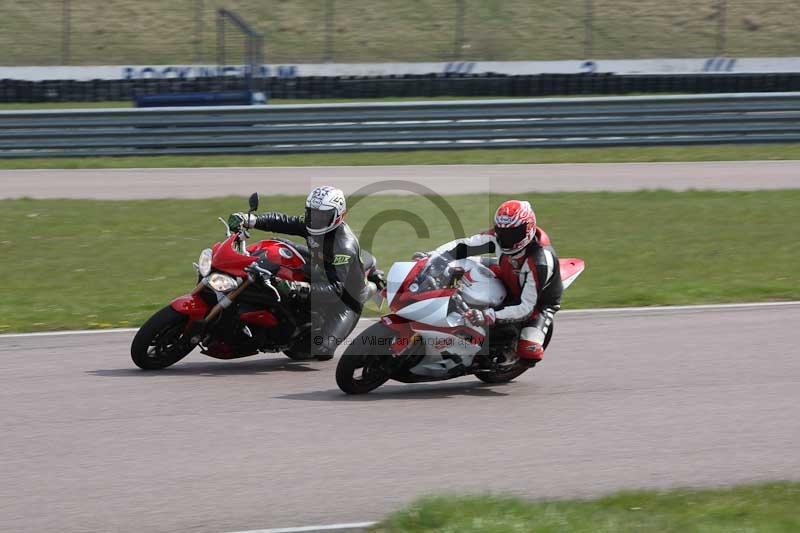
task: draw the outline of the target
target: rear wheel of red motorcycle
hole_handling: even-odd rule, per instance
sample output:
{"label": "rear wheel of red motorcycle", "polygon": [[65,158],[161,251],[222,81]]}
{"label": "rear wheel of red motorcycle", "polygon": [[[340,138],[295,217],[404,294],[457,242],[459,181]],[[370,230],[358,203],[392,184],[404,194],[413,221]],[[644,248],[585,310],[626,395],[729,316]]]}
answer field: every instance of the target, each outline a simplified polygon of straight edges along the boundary
{"label": "rear wheel of red motorcycle", "polygon": [[183,335],[188,318],[168,306],[158,311],[143,324],[134,338],[131,347],[131,356],[134,363],[140,368],[146,370],[156,370],[168,367],[179,361],[189,354],[195,346]]}
{"label": "rear wheel of red motorcycle", "polygon": [[342,391],[348,394],[365,394],[384,384],[390,377],[384,366],[385,361],[391,357],[390,344],[387,340],[394,336],[394,331],[381,324],[377,323],[372,325],[357,336],[347,348],[337,364],[336,375],[337,384]]}

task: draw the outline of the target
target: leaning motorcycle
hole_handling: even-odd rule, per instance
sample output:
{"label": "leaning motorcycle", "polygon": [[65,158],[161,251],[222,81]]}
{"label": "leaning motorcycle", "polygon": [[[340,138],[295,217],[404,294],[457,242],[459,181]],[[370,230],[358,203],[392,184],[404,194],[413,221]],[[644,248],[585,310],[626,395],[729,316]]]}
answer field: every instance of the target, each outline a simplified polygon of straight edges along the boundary
{"label": "leaning motorcycle", "polygon": [[[481,263],[479,258],[454,259],[447,254],[435,254],[414,262],[400,262],[393,265],[387,276],[386,296],[390,312],[353,339],[338,362],[336,376],[338,387],[347,394],[362,394],[374,390],[390,379],[405,383],[440,381],[471,374],[488,383],[510,382],[530,368],[514,355],[519,334],[518,325],[495,325],[490,331],[465,319],[464,314],[468,308],[486,309],[499,306],[506,297],[505,287],[491,269]],[[584,260],[575,258],[560,259],[561,279],[566,290],[585,269]],[[545,340],[545,348],[549,343],[554,330],[551,325]]]}
{"label": "leaning motorcycle", "polygon": [[[293,360],[310,360],[311,320],[308,302],[281,293],[276,286],[278,280],[307,281],[307,248],[291,241],[277,238],[267,239],[248,245],[246,239],[250,237],[245,227],[232,232],[225,221],[220,219],[225,225],[227,238],[202,251],[195,267],[198,273],[198,283],[190,293],[175,299],[148,319],[135,335],[131,347],[132,360],[139,367],[146,370],[164,369],[178,362],[199,346],[202,354],[219,359],[233,359],[254,355],[260,352],[282,352]],[[250,196],[250,214],[258,209],[258,194]],[[373,259],[368,274],[372,274],[375,268]]]}

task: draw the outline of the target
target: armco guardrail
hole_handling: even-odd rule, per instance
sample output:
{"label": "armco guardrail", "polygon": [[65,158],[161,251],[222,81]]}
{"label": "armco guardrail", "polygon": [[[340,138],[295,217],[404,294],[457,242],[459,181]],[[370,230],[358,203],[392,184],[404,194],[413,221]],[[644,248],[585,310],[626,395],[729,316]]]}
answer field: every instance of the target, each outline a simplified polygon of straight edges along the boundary
{"label": "armco guardrail", "polygon": [[546,99],[480,100],[465,101],[253,106],[201,108],[170,108],[16,111],[0,112],[0,157],[175,155],[180,154],[257,154],[482,148],[528,147],[623,146],[800,142],[800,93],[757,93],[747,94]]}

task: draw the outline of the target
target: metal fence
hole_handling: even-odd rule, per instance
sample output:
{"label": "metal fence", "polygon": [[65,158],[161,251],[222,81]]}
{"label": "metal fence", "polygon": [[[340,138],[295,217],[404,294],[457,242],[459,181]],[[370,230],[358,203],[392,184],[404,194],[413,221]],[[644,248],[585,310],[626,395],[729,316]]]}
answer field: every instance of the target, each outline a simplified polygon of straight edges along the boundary
{"label": "metal fence", "polygon": [[266,154],[323,152],[352,152],[438,149],[534,147],[633,146],[787,142],[800,142],[800,93],[718,95],[501,100],[375,104],[334,104],[184,109],[179,108],[0,112],[0,158],[63,156],[217,154]]}
{"label": "metal fence", "polygon": [[34,3],[9,0],[0,2],[0,63],[14,65],[91,64],[165,64],[212,63],[216,60],[215,15],[219,7],[235,11],[258,32],[265,34],[263,57],[270,63],[307,62],[501,60],[743,56],[799,56],[800,48],[797,29],[800,25],[800,0],[562,0],[555,2],[524,0],[435,0],[413,1],[381,0],[214,0],[131,0],[124,2],[56,0]]}

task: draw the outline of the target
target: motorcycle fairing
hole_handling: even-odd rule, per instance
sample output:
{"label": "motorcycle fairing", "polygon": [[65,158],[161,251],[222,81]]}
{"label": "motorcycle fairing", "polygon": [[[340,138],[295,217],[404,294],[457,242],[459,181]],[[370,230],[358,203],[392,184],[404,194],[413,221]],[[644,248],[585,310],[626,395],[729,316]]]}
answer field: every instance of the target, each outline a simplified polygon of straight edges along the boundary
{"label": "motorcycle fairing", "polygon": [[497,307],[505,300],[507,294],[505,287],[492,270],[482,264],[479,257],[469,257],[464,259],[453,261],[450,266],[463,268],[465,272],[459,284],[462,297],[467,304],[478,308]]}
{"label": "motorcycle fairing", "polygon": [[191,321],[203,320],[209,310],[209,307],[205,300],[199,295],[195,295],[187,294],[174,299],[170,304],[173,309],[182,314],[188,316]]}
{"label": "motorcycle fairing", "polygon": [[453,327],[448,321],[448,311],[450,300],[450,293],[448,295],[423,299],[410,304],[396,311],[396,315],[410,320],[416,322],[420,322],[442,327]]}
{"label": "motorcycle fairing", "polygon": [[[445,378],[460,364],[451,359],[444,359],[438,354],[428,354],[418,364],[409,370],[411,374],[432,378]],[[471,365],[471,357],[470,362]]]}
{"label": "motorcycle fairing", "polygon": [[[426,377],[441,378],[447,377],[459,364],[468,369],[472,364],[474,357],[482,347],[486,332],[482,327],[464,323],[463,318],[455,312],[449,316],[450,322],[445,326],[439,327],[429,323],[411,322],[411,329],[419,336],[425,351],[425,357],[414,367],[410,369],[410,373]],[[460,363],[446,356],[455,355],[460,359]]]}
{"label": "motorcycle fairing", "polygon": [[248,255],[244,255],[234,250],[233,245],[237,237],[237,233],[232,233],[225,241],[215,244],[212,248],[212,268],[222,271],[237,277],[247,277],[247,273],[245,272],[244,268],[250,265],[256,259]]}
{"label": "motorcycle fairing", "polygon": [[[425,349],[425,356],[417,365],[410,369],[410,373],[422,376],[438,378],[445,377],[461,364],[465,369],[471,366],[475,356],[481,348],[481,344],[471,342],[460,335],[434,329],[420,329],[414,327],[415,332],[419,335]],[[460,362],[445,356],[452,355],[457,356]]]}
{"label": "motorcycle fairing", "polygon": [[395,297],[407,278],[409,277],[409,273],[417,266],[417,262],[398,262],[393,264],[388,273],[386,283],[387,301],[390,306],[392,305]]}
{"label": "motorcycle fairing", "polygon": [[409,342],[413,334],[413,331],[411,327],[412,322],[396,315],[386,315],[381,318],[381,322],[386,326],[395,331],[397,335],[390,348],[395,355],[399,354],[409,347],[410,343]]}

